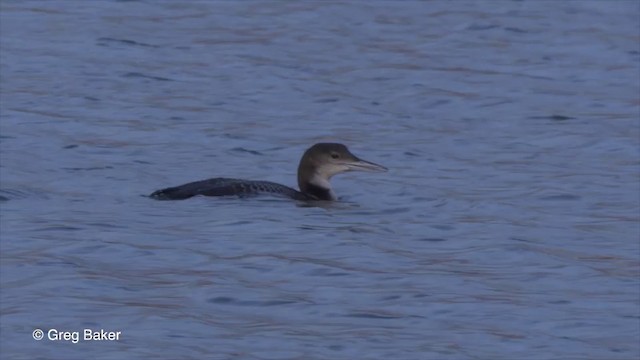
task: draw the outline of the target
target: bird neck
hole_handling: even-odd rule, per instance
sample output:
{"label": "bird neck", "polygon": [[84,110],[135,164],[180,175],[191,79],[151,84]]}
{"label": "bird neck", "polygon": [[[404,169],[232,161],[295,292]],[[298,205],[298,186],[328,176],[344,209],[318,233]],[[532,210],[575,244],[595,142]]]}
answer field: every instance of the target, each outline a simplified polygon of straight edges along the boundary
{"label": "bird neck", "polygon": [[298,184],[301,192],[311,197],[321,200],[335,200],[336,197],[332,190],[328,179],[325,178],[318,174],[315,167],[307,162],[302,161],[298,169]]}

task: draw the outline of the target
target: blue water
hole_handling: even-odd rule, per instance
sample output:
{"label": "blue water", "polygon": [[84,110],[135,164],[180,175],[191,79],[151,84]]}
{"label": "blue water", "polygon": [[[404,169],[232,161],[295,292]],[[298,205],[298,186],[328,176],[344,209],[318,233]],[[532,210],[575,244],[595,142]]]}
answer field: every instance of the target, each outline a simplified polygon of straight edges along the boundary
{"label": "blue water", "polygon": [[[0,10],[0,358],[15,359],[629,359],[640,358],[640,5],[635,1],[302,2],[62,1],[2,1]],[[276,198],[196,198],[175,202],[159,202],[142,196],[164,187],[216,176],[269,180],[295,187],[296,162],[307,147],[321,141],[345,142],[356,155],[390,168],[385,174],[348,173],[332,180],[340,203],[316,207]],[[119,341],[49,341],[49,329],[82,333],[86,329],[122,332]],[[38,342],[31,335],[38,328],[46,337]]]}

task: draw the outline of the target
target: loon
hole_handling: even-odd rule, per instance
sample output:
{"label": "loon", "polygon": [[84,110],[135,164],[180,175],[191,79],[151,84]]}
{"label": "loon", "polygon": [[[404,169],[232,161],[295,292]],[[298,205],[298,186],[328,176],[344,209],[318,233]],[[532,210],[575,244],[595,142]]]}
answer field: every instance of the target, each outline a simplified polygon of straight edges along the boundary
{"label": "loon", "polygon": [[297,178],[300,191],[277,183],[266,181],[257,181],[229,178],[213,178],[158,190],[152,193],[149,197],[160,200],[181,200],[190,198],[197,195],[212,196],[225,196],[234,195],[243,196],[256,195],[265,193],[284,196],[296,200],[320,200],[333,201],[337,198],[331,187],[329,180],[333,176],[339,173],[350,171],[386,172],[388,168],[360,159],[351,153],[345,145],[338,143],[317,143],[305,151],[299,163]]}

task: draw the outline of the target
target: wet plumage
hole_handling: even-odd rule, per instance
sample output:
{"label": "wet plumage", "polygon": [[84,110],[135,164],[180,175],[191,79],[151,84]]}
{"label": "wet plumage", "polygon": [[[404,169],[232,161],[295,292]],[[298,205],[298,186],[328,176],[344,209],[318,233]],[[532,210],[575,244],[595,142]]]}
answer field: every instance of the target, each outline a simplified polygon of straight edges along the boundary
{"label": "wet plumage", "polygon": [[292,188],[277,183],[266,181],[256,181],[228,178],[214,178],[205,180],[188,183],[180,186],[172,187],[156,191],[150,196],[159,200],[180,200],[189,198],[197,195],[210,196],[229,196],[231,195],[246,196],[256,195],[262,193],[280,194],[293,199],[300,200],[313,200],[304,194]]}

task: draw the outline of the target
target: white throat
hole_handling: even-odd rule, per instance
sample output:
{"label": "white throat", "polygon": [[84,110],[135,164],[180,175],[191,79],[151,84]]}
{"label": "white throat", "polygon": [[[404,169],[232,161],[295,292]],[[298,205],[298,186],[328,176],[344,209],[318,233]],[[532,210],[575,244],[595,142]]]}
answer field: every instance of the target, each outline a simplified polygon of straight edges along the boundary
{"label": "white throat", "polygon": [[334,192],[328,179],[325,177],[317,173],[314,173],[312,177],[310,178],[309,183],[322,188],[328,190],[333,200],[336,200],[337,198]]}

